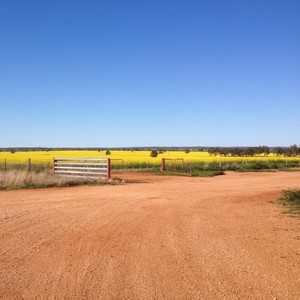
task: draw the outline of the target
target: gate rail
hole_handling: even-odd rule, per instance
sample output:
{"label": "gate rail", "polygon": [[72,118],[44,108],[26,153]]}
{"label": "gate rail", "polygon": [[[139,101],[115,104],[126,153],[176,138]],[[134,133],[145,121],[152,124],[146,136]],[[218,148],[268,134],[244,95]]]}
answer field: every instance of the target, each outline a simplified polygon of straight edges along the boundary
{"label": "gate rail", "polygon": [[97,179],[101,179],[105,178],[109,180],[111,171],[111,165],[110,158],[53,158],[53,174],[58,176],[69,177],[84,178]]}

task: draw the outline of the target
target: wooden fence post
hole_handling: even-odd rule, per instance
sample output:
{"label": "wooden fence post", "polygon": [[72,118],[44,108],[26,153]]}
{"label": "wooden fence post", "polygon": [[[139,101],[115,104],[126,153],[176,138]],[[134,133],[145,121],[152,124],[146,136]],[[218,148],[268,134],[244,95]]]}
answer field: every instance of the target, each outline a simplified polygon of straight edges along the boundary
{"label": "wooden fence post", "polygon": [[165,158],[162,158],[161,163],[161,172],[164,172],[165,170]]}
{"label": "wooden fence post", "polygon": [[28,166],[27,164],[28,170],[29,172],[31,169],[31,158],[29,158],[28,161]]}
{"label": "wooden fence post", "polygon": [[7,162],[5,157],[4,162],[4,171],[8,170],[7,169]]}

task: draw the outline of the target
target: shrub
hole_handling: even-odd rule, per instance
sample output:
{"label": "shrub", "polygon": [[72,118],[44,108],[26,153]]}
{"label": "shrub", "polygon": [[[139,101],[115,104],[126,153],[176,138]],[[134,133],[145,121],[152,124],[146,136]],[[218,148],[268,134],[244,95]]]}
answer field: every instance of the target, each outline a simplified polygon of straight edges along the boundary
{"label": "shrub", "polygon": [[154,158],[158,156],[158,151],[156,150],[152,150],[150,153],[150,157],[153,157]]}
{"label": "shrub", "polygon": [[284,190],[281,192],[281,196],[278,200],[279,203],[287,207],[288,209],[287,213],[289,213],[296,216],[300,216],[300,189],[287,189],[289,190]]}

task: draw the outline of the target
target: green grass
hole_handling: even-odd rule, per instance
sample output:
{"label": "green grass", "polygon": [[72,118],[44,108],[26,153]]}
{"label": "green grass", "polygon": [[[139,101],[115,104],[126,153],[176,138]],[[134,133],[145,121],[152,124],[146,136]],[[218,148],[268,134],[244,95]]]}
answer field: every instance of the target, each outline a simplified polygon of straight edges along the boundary
{"label": "green grass", "polygon": [[277,170],[280,170],[278,171],[289,172],[300,172],[300,169],[298,168],[281,168]]}
{"label": "green grass", "polygon": [[221,170],[192,170],[192,173],[191,171],[192,176],[199,177],[209,177],[221,175],[225,175],[225,173]]}
{"label": "green grass", "polygon": [[283,190],[279,199],[278,198],[278,203],[279,203],[285,207],[286,209],[285,213],[286,213],[292,216],[299,217],[300,217],[300,189],[290,189],[286,190]]}
{"label": "green grass", "polygon": [[[246,172],[272,172],[278,170],[292,172],[300,171],[300,162],[296,160],[281,160],[259,161],[248,161],[217,162],[206,162],[202,161],[196,162],[186,162],[182,165],[177,163],[175,167],[175,173],[174,170],[174,162],[170,161],[166,163],[166,170],[170,176],[172,172],[178,175],[185,174],[192,174],[192,176],[209,176],[222,175],[225,171]],[[161,174],[160,169],[160,163],[154,164],[135,162],[126,162],[125,160],[124,165],[112,163],[112,170],[133,171],[138,171]],[[32,163],[31,171],[38,172],[49,172],[53,166],[49,163]],[[27,163],[22,164],[7,164],[7,170],[20,170],[27,171]],[[0,163],[0,171],[4,169],[4,165]]]}
{"label": "green grass", "polygon": [[192,170],[191,174],[189,171],[183,170],[177,170],[176,172],[172,171],[166,171],[162,173],[160,170],[154,170],[150,171],[150,169],[148,172],[153,174],[167,176],[182,176],[201,177],[211,177],[226,174],[222,171],[218,170]]}

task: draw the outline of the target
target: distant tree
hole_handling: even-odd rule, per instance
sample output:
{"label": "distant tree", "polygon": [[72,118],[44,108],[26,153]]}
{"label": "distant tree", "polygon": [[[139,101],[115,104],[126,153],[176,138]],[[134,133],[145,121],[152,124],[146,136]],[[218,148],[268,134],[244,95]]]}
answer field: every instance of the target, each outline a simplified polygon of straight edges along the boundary
{"label": "distant tree", "polygon": [[231,153],[231,150],[228,148],[220,148],[219,150],[219,154],[225,156],[225,157]]}
{"label": "distant tree", "polygon": [[109,151],[108,149],[105,154],[108,155],[112,154],[111,153],[110,149]]}
{"label": "distant tree", "polygon": [[279,156],[284,155],[285,151],[282,147],[275,147],[273,150],[274,154],[277,156]]}
{"label": "distant tree", "polygon": [[190,153],[190,149],[186,148],[188,149],[185,149],[185,153],[188,154]]}
{"label": "distant tree", "polygon": [[152,150],[150,153],[150,157],[153,157],[154,158],[158,156],[158,151],[156,150]]}
{"label": "distant tree", "polygon": [[212,148],[209,148],[208,151],[209,154],[212,155],[216,156],[220,154],[220,149],[216,147]]}
{"label": "distant tree", "polygon": [[242,153],[241,148],[232,148],[231,151],[231,156],[238,157],[236,156],[241,156],[241,151]]}
{"label": "distant tree", "polygon": [[300,154],[300,150],[297,146],[296,144],[292,145],[290,147],[290,152],[291,156],[296,156]]}
{"label": "distant tree", "polygon": [[12,154],[14,154],[16,152],[13,148],[10,152]]}
{"label": "distant tree", "polygon": [[243,151],[243,155],[246,156],[253,156],[255,155],[255,151],[256,151],[254,147],[246,147],[248,148],[244,148]]}
{"label": "distant tree", "polygon": [[254,150],[256,151],[254,151],[256,155],[262,155],[267,156],[270,152],[268,147],[266,146],[258,146],[260,147],[255,147]]}
{"label": "distant tree", "polygon": [[270,150],[269,147],[265,146],[262,146],[263,153],[266,157],[267,156],[270,154]]}
{"label": "distant tree", "polygon": [[163,149],[159,148],[158,150],[158,154],[163,154],[163,152],[164,154]]}

